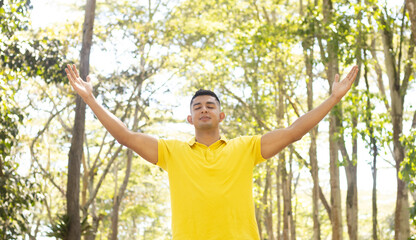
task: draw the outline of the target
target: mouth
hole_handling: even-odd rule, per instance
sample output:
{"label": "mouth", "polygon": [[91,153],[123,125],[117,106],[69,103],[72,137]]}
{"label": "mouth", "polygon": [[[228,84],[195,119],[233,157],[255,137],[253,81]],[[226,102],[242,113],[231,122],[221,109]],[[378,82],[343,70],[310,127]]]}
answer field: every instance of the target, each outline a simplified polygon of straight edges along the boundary
{"label": "mouth", "polygon": [[207,120],[211,119],[211,118],[207,116],[204,116],[199,119],[201,120]]}

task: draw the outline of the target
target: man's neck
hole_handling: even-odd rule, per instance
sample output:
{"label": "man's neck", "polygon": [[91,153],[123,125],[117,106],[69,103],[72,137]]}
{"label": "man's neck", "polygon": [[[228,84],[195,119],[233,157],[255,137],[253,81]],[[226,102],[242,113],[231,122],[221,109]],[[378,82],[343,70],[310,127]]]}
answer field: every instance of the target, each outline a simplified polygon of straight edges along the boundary
{"label": "man's neck", "polygon": [[195,134],[195,141],[205,145],[209,147],[211,145],[220,139],[220,137],[219,130],[217,131],[208,131],[210,132],[202,131],[196,131]]}

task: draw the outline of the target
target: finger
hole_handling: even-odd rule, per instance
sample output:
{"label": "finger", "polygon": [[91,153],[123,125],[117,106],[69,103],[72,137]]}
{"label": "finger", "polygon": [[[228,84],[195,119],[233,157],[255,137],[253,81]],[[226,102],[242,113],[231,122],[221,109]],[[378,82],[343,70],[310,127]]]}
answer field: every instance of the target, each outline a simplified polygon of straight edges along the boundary
{"label": "finger", "polygon": [[70,64],[67,65],[68,72],[72,79],[73,78],[74,79],[75,77],[76,79],[76,77],[75,73],[74,73],[72,68]]}
{"label": "finger", "polygon": [[69,72],[69,70],[65,69],[67,73],[67,76],[69,80],[70,85],[74,88],[72,89],[75,89],[75,84],[73,79]]}
{"label": "finger", "polygon": [[70,80],[69,82],[73,89],[77,89],[75,87],[75,82],[74,84],[73,80]]}
{"label": "finger", "polygon": [[86,77],[86,81],[89,83],[91,81],[91,77],[89,75]]}
{"label": "finger", "polygon": [[73,66],[74,72],[77,78],[79,78],[79,74],[75,65],[74,63]]}
{"label": "finger", "polygon": [[350,71],[346,77],[346,79],[348,79],[352,78],[352,77],[354,74],[356,67],[355,69],[355,65]]}
{"label": "finger", "polygon": [[73,80],[69,69],[67,68],[65,68],[65,71],[70,82],[74,81]]}
{"label": "finger", "polygon": [[358,72],[358,66],[354,66],[350,71],[346,77],[345,80],[348,82],[352,84],[352,83],[355,79]]}
{"label": "finger", "polygon": [[356,79],[357,73],[358,75],[359,70],[358,66],[354,66],[352,70],[351,71],[350,81],[354,82],[353,81]]}

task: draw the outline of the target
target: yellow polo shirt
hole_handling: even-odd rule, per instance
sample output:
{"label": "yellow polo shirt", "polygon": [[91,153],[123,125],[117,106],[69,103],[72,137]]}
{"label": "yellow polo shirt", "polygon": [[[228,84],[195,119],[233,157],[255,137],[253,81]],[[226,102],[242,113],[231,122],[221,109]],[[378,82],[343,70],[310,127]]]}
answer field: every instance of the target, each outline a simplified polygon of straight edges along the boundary
{"label": "yellow polo shirt", "polygon": [[176,140],[158,140],[158,161],[157,165],[168,172],[170,187],[172,214],[172,228],[173,240],[230,240],[234,239],[243,240],[259,239],[252,194],[253,169],[256,164],[265,160],[261,155],[261,136],[246,136],[229,140],[222,138],[209,147],[199,143],[193,139],[188,142],[184,142]]}

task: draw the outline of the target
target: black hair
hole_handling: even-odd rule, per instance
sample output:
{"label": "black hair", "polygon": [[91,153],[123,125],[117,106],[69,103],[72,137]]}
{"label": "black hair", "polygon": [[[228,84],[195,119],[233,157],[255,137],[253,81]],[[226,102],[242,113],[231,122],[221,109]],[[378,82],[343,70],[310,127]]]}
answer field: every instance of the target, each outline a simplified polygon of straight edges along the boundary
{"label": "black hair", "polygon": [[213,91],[209,90],[199,89],[198,92],[197,90],[191,100],[190,104],[192,105],[193,100],[197,97],[199,96],[208,95],[213,97],[217,100],[219,105],[220,105],[220,101],[216,94]]}

